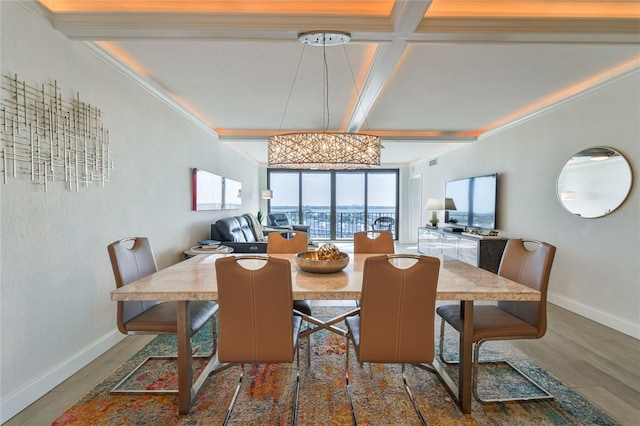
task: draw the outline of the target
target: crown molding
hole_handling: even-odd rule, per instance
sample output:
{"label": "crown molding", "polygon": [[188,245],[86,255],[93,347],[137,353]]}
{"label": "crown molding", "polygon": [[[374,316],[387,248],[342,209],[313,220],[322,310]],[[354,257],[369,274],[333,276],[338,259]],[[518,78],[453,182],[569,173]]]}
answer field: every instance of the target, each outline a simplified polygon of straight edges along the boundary
{"label": "crown molding", "polygon": [[143,78],[128,68],[92,42],[75,42],[82,48],[133,82],[170,107],[184,117],[213,137],[218,138],[218,133],[206,123],[194,115],[173,99],[161,88],[155,84]]}

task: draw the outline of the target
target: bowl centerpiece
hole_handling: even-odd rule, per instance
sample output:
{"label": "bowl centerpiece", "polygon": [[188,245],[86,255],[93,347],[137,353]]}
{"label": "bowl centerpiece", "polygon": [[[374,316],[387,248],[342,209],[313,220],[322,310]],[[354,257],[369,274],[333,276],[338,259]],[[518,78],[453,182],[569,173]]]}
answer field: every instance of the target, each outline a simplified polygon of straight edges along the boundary
{"label": "bowl centerpiece", "polygon": [[316,251],[311,251],[301,252],[296,255],[296,261],[299,267],[306,272],[319,273],[332,273],[340,271],[346,267],[349,262],[349,257],[347,253],[340,252],[336,246],[332,244],[324,244]]}

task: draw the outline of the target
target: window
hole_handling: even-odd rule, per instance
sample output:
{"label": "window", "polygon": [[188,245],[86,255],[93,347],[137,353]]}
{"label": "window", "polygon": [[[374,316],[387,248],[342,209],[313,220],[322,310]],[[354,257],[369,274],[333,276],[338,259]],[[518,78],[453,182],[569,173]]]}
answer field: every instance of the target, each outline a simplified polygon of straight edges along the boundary
{"label": "window", "polygon": [[304,170],[284,170],[268,169],[268,186],[273,192],[273,197],[269,203],[269,212],[281,212],[287,214],[290,223],[302,223],[310,226],[310,238],[339,240],[344,239],[352,239],[355,232],[374,229],[390,231],[397,240],[398,197],[399,173],[397,169],[387,170],[324,171]]}

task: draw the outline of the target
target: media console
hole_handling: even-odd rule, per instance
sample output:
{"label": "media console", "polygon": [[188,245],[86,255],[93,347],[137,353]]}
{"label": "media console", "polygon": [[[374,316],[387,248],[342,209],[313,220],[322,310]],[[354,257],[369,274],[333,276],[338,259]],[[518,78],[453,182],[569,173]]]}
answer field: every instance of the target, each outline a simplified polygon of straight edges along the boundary
{"label": "media console", "polygon": [[423,254],[432,255],[441,255],[459,260],[492,272],[497,273],[504,249],[508,239],[495,237],[493,238],[479,238],[459,233],[445,232],[441,229],[421,227],[418,230],[418,252]]}

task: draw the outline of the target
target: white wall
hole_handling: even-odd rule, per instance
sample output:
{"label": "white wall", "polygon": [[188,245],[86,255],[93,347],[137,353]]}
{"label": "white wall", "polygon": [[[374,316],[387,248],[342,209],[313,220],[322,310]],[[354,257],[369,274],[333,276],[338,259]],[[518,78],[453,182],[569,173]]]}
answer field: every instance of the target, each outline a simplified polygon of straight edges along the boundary
{"label": "white wall", "polygon": [[[556,107],[552,110],[439,157],[437,166],[429,167],[427,161],[414,164],[414,173],[423,174],[423,198],[444,197],[444,185],[447,180],[499,172],[498,226],[503,236],[531,238],[546,241],[558,247],[549,286],[550,301],[629,335],[640,338],[640,197],[637,180],[640,174],[640,74],[636,71],[626,76]],[[611,215],[597,219],[585,219],[571,214],[562,207],[556,196],[556,180],[565,162],[578,151],[598,145],[608,146],[618,150],[629,160],[636,180],[625,203]]]}
{"label": "white wall", "polygon": [[[61,183],[50,184],[48,192],[24,178],[11,178],[5,186],[0,184],[1,214],[1,365],[0,369],[1,421],[5,421],[110,347],[122,337],[115,329],[116,304],[109,299],[114,282],[106,248],[109,243],[127,236],[149,236],[161,269],[182,260],[182,251],[209,236],[209,224],[219,217],[257,211],[259,202],[258,167],[94,56],[85,49],[54,30],[45,22],[14,2],[1,2],[1,75],[17,73],[19,79],[34,85],[56,81],[67,98],[79,92],[81,99],[101,109],[103,122],[110,132],[115,164],[112,181],[103,188],[97,185],[72,193]],[[243,182],[243,205],[241,210],[200,212],[191,211],[191,167],[197,167]]]}

